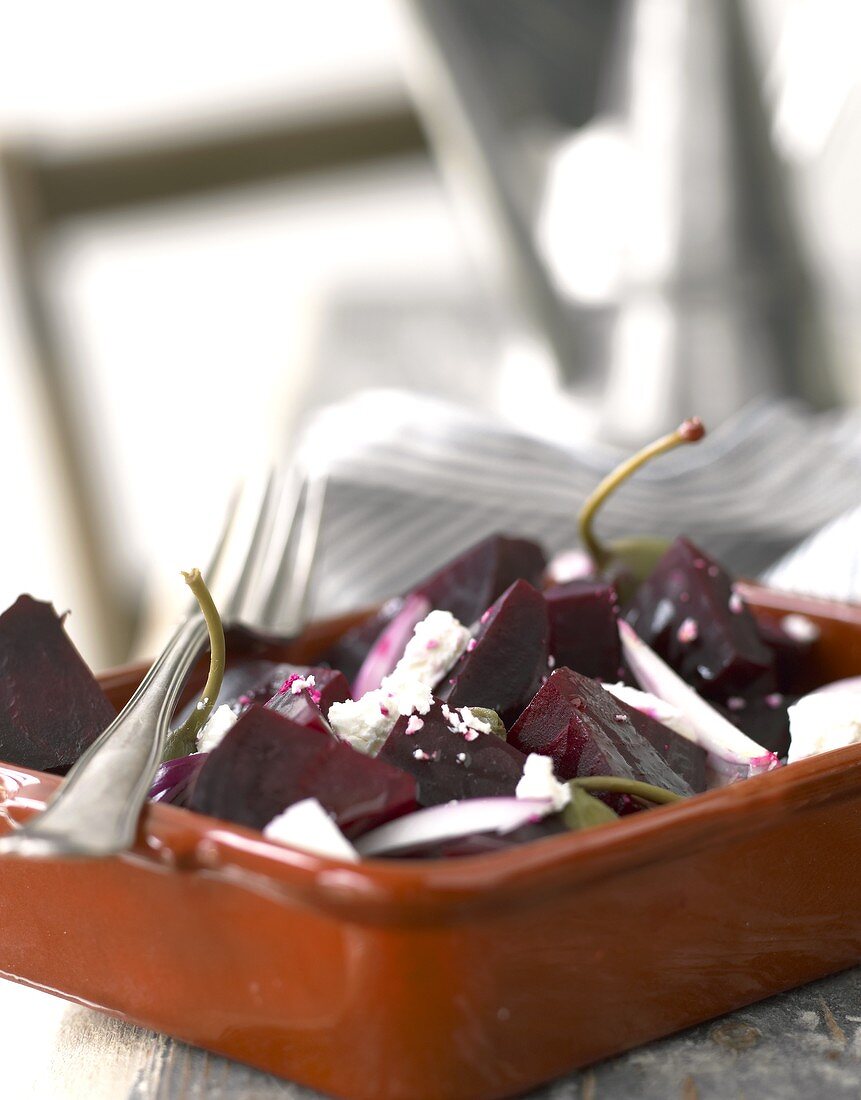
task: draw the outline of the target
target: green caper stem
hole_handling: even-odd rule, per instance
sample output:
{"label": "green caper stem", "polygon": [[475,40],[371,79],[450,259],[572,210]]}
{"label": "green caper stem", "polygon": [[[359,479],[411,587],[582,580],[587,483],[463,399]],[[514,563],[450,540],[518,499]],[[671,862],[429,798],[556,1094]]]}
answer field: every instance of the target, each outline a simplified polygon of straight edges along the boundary
{"label": "green caper stem", "polygon": [[195,568],[182,574],[198,603],[208,629],[210,646],[210,663],[208,676],[197,705],[183,724],[168,736],[162,759],[167,760],[195,752],[197,735],[209,717],[222,685],[226,657],[223,625],[216,606],[199,570]]}
{"label": "green caper stem", "polygon": [[611,557],[611,553],[598,539],[593,530],[594,517],[609,495],[614,491],[637,470],[653,458],[674,449],[684,443],[696,442],[705,435],[705,429],[699,418],[692,418],[685,421],[673,432],[648,445],[622,463],[600,482],[584,503],[578,516],[578,525],[581,542],[599,569],[604,569]]}
{"label": "green caper stem", "polygon": [[570,785],[589,791],[595,791],[628,794],[636,798],[642,799],[651,803],[666,804],[682,801],[684,797],[663,788],[639,781],[610,776],[591,776],[587,777],[578,777],[570,781]]}

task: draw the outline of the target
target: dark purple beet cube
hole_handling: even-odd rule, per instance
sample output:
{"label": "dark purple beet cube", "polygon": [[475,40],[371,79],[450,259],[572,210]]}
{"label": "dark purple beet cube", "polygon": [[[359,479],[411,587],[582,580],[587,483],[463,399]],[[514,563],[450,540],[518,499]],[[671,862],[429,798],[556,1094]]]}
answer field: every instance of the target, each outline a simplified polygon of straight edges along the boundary
{"label": "dark purple beet cube", "polygon": [[550,627],[550,654],[555,667],[567,667],[593,678],[616,682],[622,673],[622,654],[618,628],[618,597],[612,585],[576,580],[546,590],[544,594],[547,603]]}
{"label": "dark purple beet cube", "polygon": [[64,774],[114,719],[117,713],[63,629],[62,620],[50,604],[23,594],[0,618],[0,760],[41,771]]}
{"label": "dark purple beet cube", "polygon": [[[630,711],[596,681],[568,669],[560,669],[553,673],[509,732],[508,740],[524,753],[538,753],[552,757],[556,776],[562,780],[591,775],[618,776],[647,782],[683,795],[693,794],[691,786],[675,772],[633,722]],[[673,736],[672,731],[666,730],[667,741]]]}
{"label": "dark purple beet cube", "polygon": [[353,837],[417,808],[415,779],[385,762],[360,753],[317,729],[301,726],[274,711],[255,705],[245,712],[209,756],[195,779],[188,803],[191,809],[259,830],[290,805],[309,797],[316,797],[348,837]]}
{"label": "dark purple beet cube", "polygon": [[[440,704],[434,704],[427,715],[411,719],[401,717],[391,732],[378,757],[412,775],[416,779],[419,805],[428,806],[469,798],[513,795],[523,772],[525,755],[497,735],[475,731],[458,732],[443,712]],[[422,726],[414,733],[409,733],[420,721]]]}
{"label": "dark purple beet cube", "polygon": [[524,580],[538,586],[546,563],[546,557],[540,546],[530,540],[494,535],[479,541],[414,588],[415,593],[428,599],[433,609],[447,610],[464,625],[471,626],[492,603],[496,600],[517,580]]}
{"label": "dark purple beet cube", "polygon": [[[818,636],[818,631],[814,623],[805,617],[784,616],[782,621],[763,618],[756,622],[762,641],[773,652],[777,691],[784,693],[803,693],[821,685],[817,684],[810,671],[814,667],[811,658]],[[798,630],[791,634],[792,623],[808,624],[806,633]]]}
{"label": "dark purple beet cube", "polygon": [[438,690],[439,697],[454,707],[470,706],[495,710],[507,727],[515,720],[539,688],[547,672],[549,627],[547,606],[542,595],[526,581],[518,580],[482,615],[480,627],[464,654],[454,667],[449,678]]}
{"label": "dark purple beet cube", "polygon": [[219,694],[218,705],[227,704],[238,713],[255,703],[264,704],[283,694],[292,694],[291,689],[294,682],[314,676],[314,684],[310,695],[325,713],[333,702],[346,700],[349,696],[349,684],[341,672],[326,667],[302,666],[286,663],[268,663],[244,665],[242,678],[234,677],[231,693],[227,694],[222,690]]}
{"label": "dark purple beet cube", "polygon": [[723,704],[714,704],[719,711],[733,724],[759,745],[783,759],[787,756],[790,745],[790,733],[788,707],[797,702],[798,696],[779,693],[771,693],[765,696],[745,697],[731,697]]}
{"label": "dark purple beet cube", "polygon": [[760,638],[755,621],[742,600],[733,591],[730,578],[720,566],[685,538],[678,538],[670,546],[646,581],[641,584],[625,616],[640,637],[700,693],[714,700],[743,694],[748,690],[766,694],[775,688],[773,655]]}
{"label": "dark purple beet cube", "polygon": [[[335,702],[343,702],[350,698],[350,689],[346,678],[337,670],[316,667],[280,666],[292,668],[274,693],[265,703],[266,707],[281,714],[302,726],[309,726],[331,734],[331,728],[326,717],[330,706]],[[315,681],[312,687],[300,686],[312,675]]]}
{"label": "dark purple beet cube", "polygon": [[707,754],[705,750],[652,717],[626,704],[621,703],[620,712],[625,712],[638,733],[647,740],[675,773],[685,780],[692,790],[697,793],[706,791],[706,774]]}
{"label": "dark purple beet cube", "polygon": [[[546,563],[546,557],[540,546],[532,541],[495,534],[481,540],[445,564],[413,589],[411,594],[425,597],[431,603],[431,610],[447,610],[466,626],[471,626],[488,607],[517,579],[524,579],[538,586]],[[387,624],[404,606],[403,598],[389,600],[380,612],[346,633],[326,655],[327,662],[343,671],[351,683],[369,650]]]}

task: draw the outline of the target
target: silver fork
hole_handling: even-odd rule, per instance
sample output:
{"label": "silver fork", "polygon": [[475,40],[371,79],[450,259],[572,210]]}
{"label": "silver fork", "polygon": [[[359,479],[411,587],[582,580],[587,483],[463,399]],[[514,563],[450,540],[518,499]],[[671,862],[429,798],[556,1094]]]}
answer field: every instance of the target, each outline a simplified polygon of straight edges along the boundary
{"label": "silver fork", "polygon": [[[201,614],[193,610],[181,623],[121,713],[72,768],[58,793],[42,813],[0,842],[0,854],[42,857],[100,857],[126,850],[135,840],[139,817],[164,747],[171,717],[188,674],[208,634]],[[308,478],[294,471],[271,473],[259,482],[247,483],[231,509],[206,578],[224,620],[291,632],[301,625],[315,559],[326,486],[323,477]]]}

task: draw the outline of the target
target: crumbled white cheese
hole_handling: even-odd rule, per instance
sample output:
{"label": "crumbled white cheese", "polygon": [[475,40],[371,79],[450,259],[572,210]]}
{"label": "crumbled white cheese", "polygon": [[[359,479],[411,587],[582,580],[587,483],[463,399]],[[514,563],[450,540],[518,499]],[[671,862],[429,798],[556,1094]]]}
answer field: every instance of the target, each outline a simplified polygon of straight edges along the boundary
{"label": "crumbled white cheese", "polygon": [[449,611],[435,610],[416,625],[413,636],[407,645],[401,659],[391,674],[383,682],[383,686],[392,691],[391,685],[416,680],[432,689],[451,668],[465,650],[470,638],[470,632]]}
{"label": "crumbled white cheese", "polygon": [[308,798],[293,804],[270,821],[262,831],[266,838],[313,854],[353,861],[359,860],[357,851],[341,832],[316,798]]}
{"label": "crumbled white cheese", "polygon": [[353,748],[370,755],[376,755],[401,713],[394,699],[389,697],[382,688],[367,692],[360,699],[333,703],[329,709],[327,717],[332,728],[339,737],[351,744]]}
{"label": "crumbled white cheese", "polygon": [[289,681],[289,689],[292,695],[299,695],[303,690],[315,688],[316,684],[314,674],[309,674],[306,678],[299,675]]}
{"label": "crumbled white cheese", "polygon": [[570,801],[571,793],[568,784],[557,780],[553,771],[553,762],[551,758],[540,754],[532,753],[527,756],[524,766],[523,774],[516,787],[515,794],[518,799],[550,799],[554,811],[561,811]]}
{"label": "crumbled white cheese", "polygon": [[202,752],[209,752],[217,747],[238,719],[236,715],[227,704],[218,707],[210,716],[208,720],[198,732],[197,737],[197,751]]}
{"label": "crumbled white cheese", "polygon": [[654,695],[634,688],[621,682],[614,684],[603,683],[602,687],[620,701],[661,723],[687,739],[696,742],[696,734],[688,718],[677,708]]}
{"label": "crumbled white cheese", "polygon": [[788,708],[791,738],[788,759],[789,763],[830,750],[861,742],[861,697],[857,692],[842,690],[814,692],[804,697]]}
{"label": "crumbled white cheese", "polygon": [[476,739],[480,733],[491,733],[492,729],[490,723],[477,717],[470,708],[466,706],[453,710],[444,703],[441,708],[442,715],[446,721],[451,732],[461,734],[468,742]]}
{"label": "crumbled white cheese", "polygon": [[418,623],[401,659],[390,675],[384,678],[379,689],[365,693],[359,700],[333,703],[328,712],[328,720],[336,734],[357,749],[370,755],[377,753],[401,715],[427,714],[432,703],[432,690],[451,668],[464,651],[470,638],[470,631],[447,611],[432,611],[425,619]]}

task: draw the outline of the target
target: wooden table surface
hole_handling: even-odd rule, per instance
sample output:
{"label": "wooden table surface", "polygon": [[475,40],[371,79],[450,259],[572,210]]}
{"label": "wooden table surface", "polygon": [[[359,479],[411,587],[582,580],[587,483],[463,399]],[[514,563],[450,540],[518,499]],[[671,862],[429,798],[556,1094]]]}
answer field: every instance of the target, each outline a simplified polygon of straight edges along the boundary
{"label": "wooden table surface", "polygon": [[[857,1100],[861,1095],[861,971],[860,967],[760,1003],[745,1010],[635,1050],[533,1092],[529,1100],[810,1100]],[[12,1100],[282,1100],[312,1100],[320,1095],[146,1030],[127,1025],[95,1011],[7,981],[0,981],[0,1033],[1,1095]]]}

